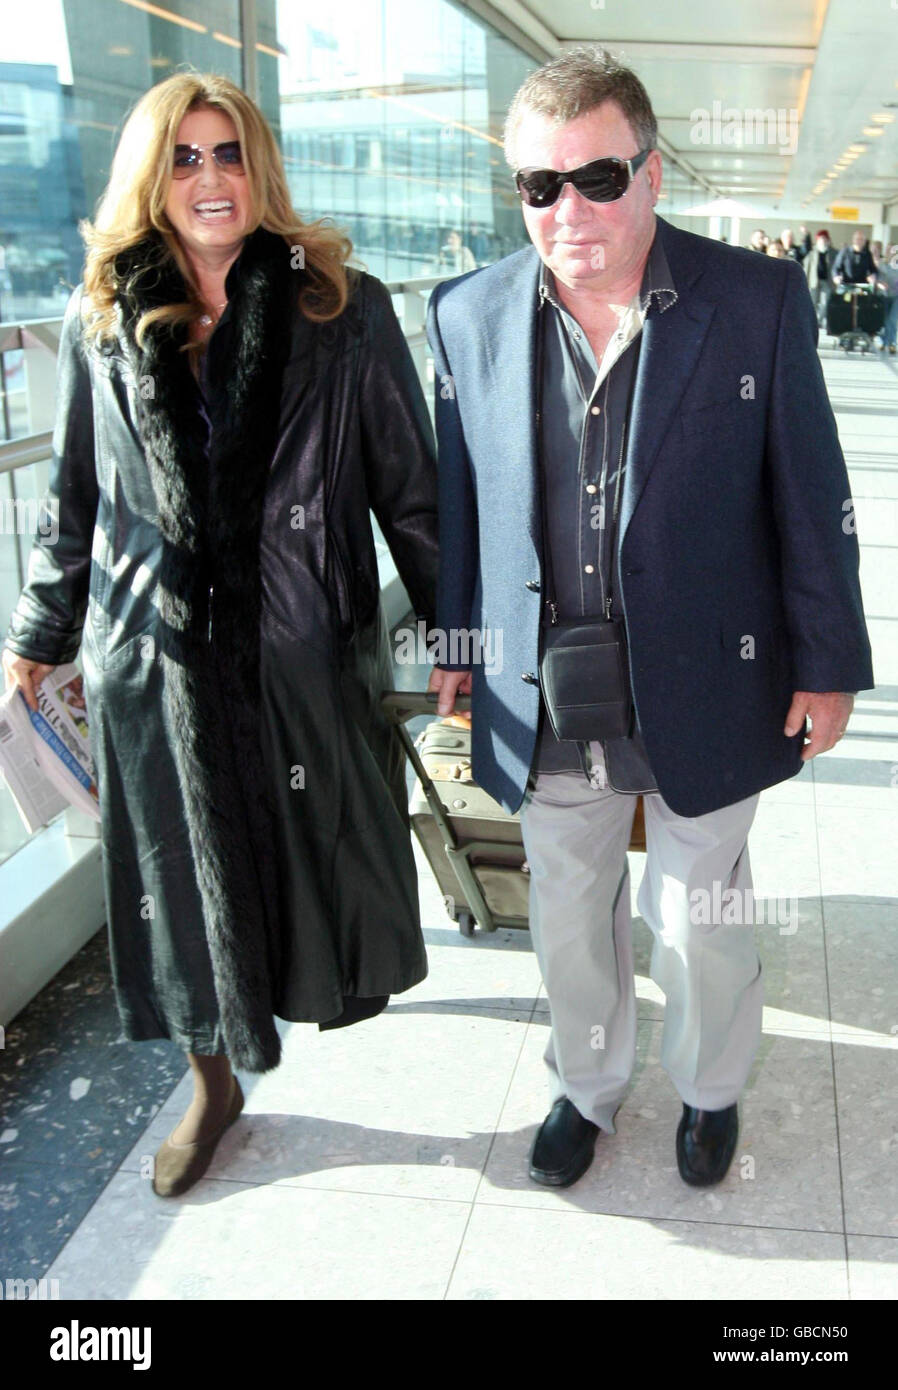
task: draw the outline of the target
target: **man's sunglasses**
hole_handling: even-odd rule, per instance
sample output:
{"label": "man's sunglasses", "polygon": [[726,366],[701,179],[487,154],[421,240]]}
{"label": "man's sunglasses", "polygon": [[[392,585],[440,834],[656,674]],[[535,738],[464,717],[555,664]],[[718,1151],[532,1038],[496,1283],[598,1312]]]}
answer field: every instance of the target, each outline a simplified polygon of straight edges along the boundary
{"label": "man's sunglasses", "polygon": [[242,176],[245,172],[239,140],[222,142],[212,145],[176,144],[174,150],[172,173],[173,178],[182,179],[190,176],[199,170],[204,164],[203,151],[211,149],[216,165],[227,172]]}
{"label": "man's sunglasses", "polygon": [[530,207],[547,208],[557,201],[565,183],[570,183],[588,200],[598,203],[609,203],[621,198],[652,150],[646,149],[626,161],[613,156],[597,159],[571,170],[562,172],[550,169],[524,168],[515,173],[515,182],[522,201]]}

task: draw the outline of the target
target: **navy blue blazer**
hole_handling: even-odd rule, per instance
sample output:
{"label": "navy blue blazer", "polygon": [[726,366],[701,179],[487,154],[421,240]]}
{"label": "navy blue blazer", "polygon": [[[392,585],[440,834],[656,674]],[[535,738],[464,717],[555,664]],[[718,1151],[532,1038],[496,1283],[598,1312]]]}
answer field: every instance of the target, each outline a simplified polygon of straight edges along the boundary
{"label": "navy blue blazer", "polygon": [[[858,575],[859,561],[847,473],[816,350],[818,327],[803,271],[793,259],[774,259],[677,229],[659,217],[657,223],[679,300],[646,319],[632,408],[618,539],[634,701],[651,765],[663,798],[677,814],[697,817],[799,773],[803,733],[787,739],[782,730],[794,690],[858,692],[874,683]],[[493,630],[492,661],[472,664],[472,769],[476,780],[510,812],[523,801],[534,752],[539,706],[538,671],[542,557],[535,432],[535,343],[539,257],[532,245],[492,265],[440,284],[430,298],[427,326],[434,357],[439,469],[438,631]],[[458,670],[470,660],[447,649],[442,665]]]}

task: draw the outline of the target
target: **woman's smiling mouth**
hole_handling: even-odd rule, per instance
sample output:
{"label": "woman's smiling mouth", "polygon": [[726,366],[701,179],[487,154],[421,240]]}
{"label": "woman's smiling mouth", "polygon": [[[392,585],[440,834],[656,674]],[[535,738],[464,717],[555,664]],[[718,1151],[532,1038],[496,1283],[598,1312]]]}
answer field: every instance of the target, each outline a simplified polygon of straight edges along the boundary
{"label": "woman's smiling mouth", "polygon": [[235,206],[232,200],[226,199],[206,199],[193,205],[193,212],[201,221],[211,223],[229,220],[233,213]]}

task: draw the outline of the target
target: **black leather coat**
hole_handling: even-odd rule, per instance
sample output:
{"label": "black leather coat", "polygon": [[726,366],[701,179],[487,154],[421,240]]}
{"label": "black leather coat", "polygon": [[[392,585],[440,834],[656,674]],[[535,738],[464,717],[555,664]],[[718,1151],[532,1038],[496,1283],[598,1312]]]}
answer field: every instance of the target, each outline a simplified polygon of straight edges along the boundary
{"label": "black leather coat", "polygon": [[82,344],[80,288],[69,302],[60,344],[51,492],[59,499],[59,540],[35,542],[27,582],[11,622],[7,645],[29,659],[56,664],[81,654],[99,783],[111,955],[124,1033],[128,1038],[170,1037],[194,1052],[228,1052],[235,1065],[259,1071],[277,1064],[281,1049],[271,1016],[321,1022],[340,1015],[344,999],[402,992],[427,974],[406,810],[403,758],[379,707],[393,676],[368,507],[378,519],[418,616],[433,623],[437,556],[435,459],[431,427],[413,363],[384,285],[358,274],[348,306],[339,319],[317,326],[298,311],[298,277],[283,241],[260,229],[249,238],[228,279],[229,304],[209,343],[201,396],[176,341],[156,332],[138,349],[133,330],[139,312],[184,290],[173,266],[120,299],[118,340],[109,350]]}

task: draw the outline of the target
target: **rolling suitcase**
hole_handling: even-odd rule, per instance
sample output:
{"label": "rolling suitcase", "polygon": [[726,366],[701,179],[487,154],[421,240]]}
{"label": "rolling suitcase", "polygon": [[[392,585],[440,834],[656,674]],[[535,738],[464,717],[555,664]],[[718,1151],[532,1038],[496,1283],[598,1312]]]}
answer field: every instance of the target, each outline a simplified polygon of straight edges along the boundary
{"label": "rolling suitcase", "polygon": [[858,297],[857,308],[857,326],[859,330],[867,334],[870,338],[881,333],[885,323],[887,300],[887,296],[874,292],[868,292]]}
{"label": "rolling suitcase", "polygon": [[[500,927],[527,928],[529,915],[529,879],[518,814],[511,815],[475,783],[471,772],[470,723],[464,716],[470,708],[470,696],[458,696],[455,715],[432,721],[414,741],[405,726],[407,719],[436,711],[437,693],[386,692],[382,698],[383,708],[394,727],[417,777],[409,804],[410,822],[433,870],[449,912],[465,936],[472,936],[476,925],[488,933]],[[643,803],[639,797],[630,848],[645,850]]]}
{"label": "rolling suitcase", "polygon": [[828,334],[841,340],[842,336],[851,333],[853,327],[851,297],[841,293],[833,287],[828,300],[826,314],[826,326]]}

